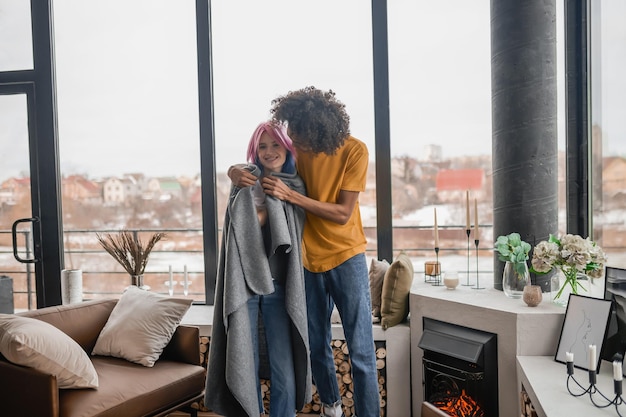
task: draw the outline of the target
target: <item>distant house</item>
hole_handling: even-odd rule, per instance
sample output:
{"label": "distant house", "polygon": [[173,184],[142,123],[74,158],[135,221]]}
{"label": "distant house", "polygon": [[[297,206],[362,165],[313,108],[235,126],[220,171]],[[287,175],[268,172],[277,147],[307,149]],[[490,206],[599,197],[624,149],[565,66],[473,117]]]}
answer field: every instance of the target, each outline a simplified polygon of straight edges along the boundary
{"label": "distant house", "polygon": [[142,197],[145,199],[157,199],[163,201],[174,199],[182,199],[183,195],[183,189],[179,180],[173,177],[166,177],[162,178],[153,178],[147,181],[147,185]]}
{"label": "distant house", "polygon": [[26,177],[22,178],[10,178],[4,181],[0,186],[0,203],[5,204],[13,205],[25,198],[30,198],[30,178]]}
{"label": "distant house", "polygon": [[104,204],[109,205],[119,205],[124,203],[125,199],[124,185],[120,179],[112,177],[105,180],[102,191]]}
{"label": "distant house", "polygon": [[620,193],[626,193],[626,158],[618,157],[612,157],[608,158],[605,158],[603,162],[602,181],[602,186],[604,194],[610,197],[612,197]]}
{"label": "distant house", "polygon": [[62,179],[62,194],[64,198],[91,204],[101,204],[103,199],[100,187],[96,182],[87,179],[80,175],[71,175]]}
{"label": "distant house", "polygon": [[102,191],[103,195],[103,200],[105,205],[113,205],[130,204],[132,200],[141,195],[142,187],[135,176],[126,176],[123,178],[111,177],[105,180]]}
{"label": "distant house", "polygon": [[444,169],[438,171],[435,181],[438,200],[443,203],[448,202],[457,202],[462,199],[467,189],[471,192],[474,198],[483,199],[485,192],[484,188],[485,180],[485,174],[483,169]]}

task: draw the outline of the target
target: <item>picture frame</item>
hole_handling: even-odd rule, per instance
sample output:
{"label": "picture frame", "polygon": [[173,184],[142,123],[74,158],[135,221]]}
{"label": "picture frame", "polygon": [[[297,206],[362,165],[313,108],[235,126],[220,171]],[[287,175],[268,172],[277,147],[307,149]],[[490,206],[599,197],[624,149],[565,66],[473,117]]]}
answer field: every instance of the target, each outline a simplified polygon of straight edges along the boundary
{"label": "picture frame", "polygon": [[574,294],[570,294],[554,361],[566,363],[566,353],[573,353],[574,367],[586,370],[590,369],[589,346],[596,345],[596,370],[599,370],[601,359],[600,353],[606,336],[611,310],[611,301]]}
{"label": "picture frame", "polygon": [[626,269],[617,267],[605,266],[605,288],[604,299],[612,301],[612,305],[607,332],[601,354],[602,359],[609,361],[613,360],[615,354],[621,354],[623,358],[626,354]]}

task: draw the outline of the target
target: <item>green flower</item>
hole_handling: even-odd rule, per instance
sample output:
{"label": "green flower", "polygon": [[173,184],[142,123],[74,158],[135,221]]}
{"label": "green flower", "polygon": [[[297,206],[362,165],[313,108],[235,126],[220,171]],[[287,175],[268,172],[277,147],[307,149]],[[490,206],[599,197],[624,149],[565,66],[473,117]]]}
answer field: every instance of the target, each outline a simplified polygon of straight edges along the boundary
{"label": "green flower", "polygon": [[499,236],[495,243],[495,248],[494,248],[498,255],[498,259],[503,262],[510,262],[514,264],[514,269],[518,275],[523,275],[526,267],[526,262],[529,258],[529,253],[531,248],[530,244],[522,240],[520,234],[514,232],[507,235]]}

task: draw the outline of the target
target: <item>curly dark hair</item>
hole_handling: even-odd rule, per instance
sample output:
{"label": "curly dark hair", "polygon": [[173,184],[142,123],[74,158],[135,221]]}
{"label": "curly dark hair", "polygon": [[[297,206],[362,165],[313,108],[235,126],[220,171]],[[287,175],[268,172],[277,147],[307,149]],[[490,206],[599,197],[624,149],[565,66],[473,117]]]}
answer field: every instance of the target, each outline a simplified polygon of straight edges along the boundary
{"label": "curly dark hair", "polygon": [[287,122],[290,133],[295,145],[301,149],[315,153],[323,152],[330,155],[334,154],[338,148],[342,146],[345,140],[349,135],[349,117],[345,109],[345,105],[335,98],[335,93],[331,90],[325,92],[312,86],[308,86],[302,89],[289,92],[272,100],[271,112],[274,119],[280,122]]}

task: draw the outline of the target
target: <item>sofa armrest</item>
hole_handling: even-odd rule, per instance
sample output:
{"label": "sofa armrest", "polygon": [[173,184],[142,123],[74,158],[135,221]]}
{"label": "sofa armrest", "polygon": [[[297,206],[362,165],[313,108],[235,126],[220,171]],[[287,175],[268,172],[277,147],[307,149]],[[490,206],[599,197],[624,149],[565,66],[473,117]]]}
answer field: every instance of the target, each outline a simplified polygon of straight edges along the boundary
{"label": "sofa armrest", "polygon": [[8,416],[18,416],[59,417],[59,392],[56,377],[31,368],[15,365],[0,357],[0,400],[1,414]]}
{"label": "sofa armrest", "polygon": [[169,343],[164,350],[160,358],[197,365],[201,365],[200,360],[200,348],[199,329],[198,327],[183,325],[179,325],[176,330]]}

